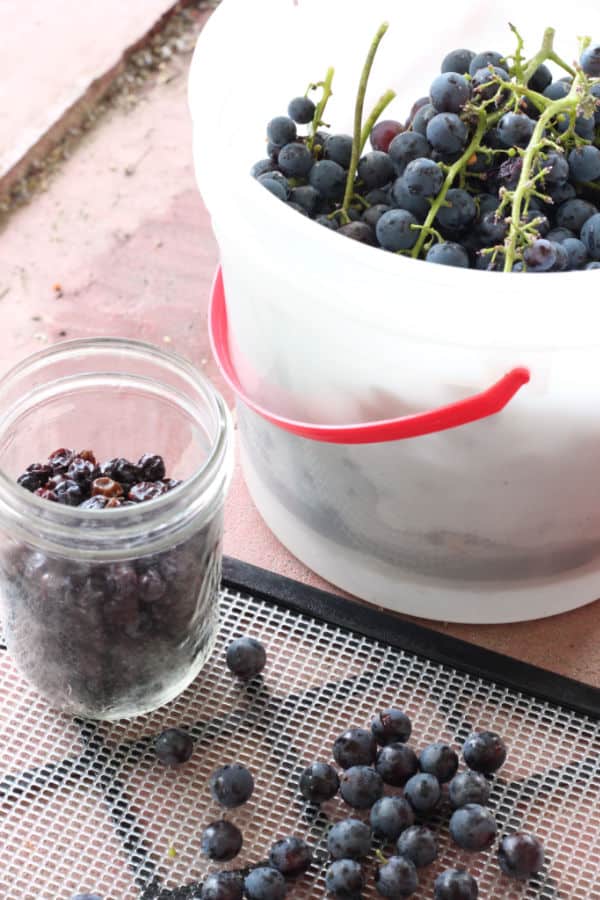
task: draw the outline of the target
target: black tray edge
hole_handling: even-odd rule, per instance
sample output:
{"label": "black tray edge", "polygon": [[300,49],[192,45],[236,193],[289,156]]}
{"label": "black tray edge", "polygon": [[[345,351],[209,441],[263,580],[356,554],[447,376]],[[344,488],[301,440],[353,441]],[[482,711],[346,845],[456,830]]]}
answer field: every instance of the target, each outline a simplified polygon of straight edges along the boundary
{"label": "black tray edge", "polygon": [[600,689],[572,679],[402,619],[373,607],[369,607],[230,557],[223,558],[223,583],[227,587],[314,617],[333,625],[353,631],[411,653],[497,683],[514,690],[567,708],[595,720],[600,720]]}

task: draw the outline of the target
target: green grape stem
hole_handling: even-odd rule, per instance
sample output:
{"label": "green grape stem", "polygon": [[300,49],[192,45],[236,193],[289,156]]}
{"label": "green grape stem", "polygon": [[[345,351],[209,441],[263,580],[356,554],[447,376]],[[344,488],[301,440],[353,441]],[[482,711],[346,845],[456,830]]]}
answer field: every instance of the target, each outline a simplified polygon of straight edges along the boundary
{"label": "green grape stem", "polygon": [[329,99],[332,94],[332,84],[335,70],[331,66],[327,71],[325,79],[322,83],[319,83],[323,90],[320,100],[316,107],[310,131],[310,135],[307,141],[307,146],[312,154],[316,132],[322,123],[322,119],[325,108]]}
{"label": "green grape stem", "polygon": [[575,79],[568,95],[561,99],[551,102],[538,119],[530,140],[523,156],[520,177],[512,197],[509,231],[505,243],[505,253],[504,272],[511,272],[516,258],[518,234],[524,230],[521,221],[522,206],[525,198],[531,191],[532,185],[532,172],[534,161],[544,146],[544,132],[551,119],[564,110],[570,110],[578,96],[579,80]]}
{"label": "green grape stem", "polygon": [[388,29],[388,23],[384,22],[378,30],[371,44],[360,78],[355,107],[352,153],[346,183],[342,207],[343,217],[347,218],[349,208],[354,190],[354,180],[361,150],[363,109],[368,82],[374,59],[380,43]]}

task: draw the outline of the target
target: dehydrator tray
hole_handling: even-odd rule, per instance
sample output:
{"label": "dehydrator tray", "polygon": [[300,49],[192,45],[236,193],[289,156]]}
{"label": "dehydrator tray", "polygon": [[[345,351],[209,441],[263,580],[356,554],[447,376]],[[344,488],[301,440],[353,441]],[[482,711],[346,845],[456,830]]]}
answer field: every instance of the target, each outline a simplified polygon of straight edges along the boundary
{"label": "dehydrator tray", "polygon": [[[338,798],[318,810],[306,806],[297,791],[299,772],[314,759],[330,759],[333,739],[347,727],[368,724],[374,711],[394,704],[408,711],[414,725],[410,743],[417,749],[438,738],[459,745],[475,726],[500,732],[510,747],[507,762],[494,779],[490,803],[502,831],[526,829],[544,840],[547,860],[543,873],[523,885],[501,876],[493,851],[469,855],[449,843],[447,832],[448,809],[444,807],[433,822],[440,836],[441,856],[431,867],[419,870],[420,884],[414,900],[432,897],[435,874],[450,866],[465,866],[478,878],[481,900],[532,898],[582,900],[600,899],[600,691],[339,597],[325,593],[229,558],[225,560],[221,602],[221,627],[217,645],[205,669],[188,690],[170,705],[139,719],[109,723],[85,722],[55,713],[20,677],[5,651],[0,652],[0,845],[0,897],[4,900],[67,900],[78,891],[98,894],[103,900],[194,900],[208,871],[250,867],[264,861],[274,840],[294,833],[310,842],[317,857],[309,873],[289,886],[288,898],[324,898],[325,838],[330,822],[354,813]],[[245,844],[239,857],[224,866],[208,862],[200,851],[202,827],[222,815],[207,791],[208,775],[220,764],[237,761],[249,766],[257,784],[250,802],[226,814],[242,829]],[[244,685],[233,678],[224,664],[224,649],[233,636],[252,635],[265,643],[269,659],[262,677]],[[192,759],[179,769],[167,769],[154,758],[153,740],[165,727],[186,727],[196,739]],[[377,897],[370,878],[365,898]]]}

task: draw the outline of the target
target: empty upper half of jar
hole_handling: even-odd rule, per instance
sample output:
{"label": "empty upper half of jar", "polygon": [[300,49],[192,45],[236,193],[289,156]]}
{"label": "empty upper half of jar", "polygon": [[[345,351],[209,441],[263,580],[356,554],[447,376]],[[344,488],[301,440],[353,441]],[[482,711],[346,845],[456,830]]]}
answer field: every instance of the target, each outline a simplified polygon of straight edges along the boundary
{"label": "empty upper half of jar", "polygon": [[[8,372],[0,382],[0,528],[13,539],[24,540],[44,550],[68,556],[114,559],[132,557],[166,548],[205,524],[222,504],[232,473],[232,441],[230,416],[222,397],[188,361],[145,343],[110,337],[64,342],[32,356]],[[157,499],[132,507],[93,511],[48,502],[21,488],[15,481],[30,463],[43,462],[56,448],[91,449],[99,460],[119,456],[135,460],[148,451],[164,457],[169,477],[183,480],[181,486]]]}

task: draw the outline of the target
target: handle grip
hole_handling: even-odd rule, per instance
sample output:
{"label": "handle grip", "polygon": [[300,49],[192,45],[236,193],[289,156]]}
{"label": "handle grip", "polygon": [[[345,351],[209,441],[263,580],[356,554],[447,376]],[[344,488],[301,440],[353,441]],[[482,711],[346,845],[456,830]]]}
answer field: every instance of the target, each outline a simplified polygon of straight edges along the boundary
{"label": "handle grip", "polygon": [[491,386],[479,393],[445,406],[421,413],[396,418],[349,425],[324,425],[297,421],[273,413],[248,396],[238,378],[229,350],[227,315],[222,271],[220,265],[215,275],[211,291],[208,325],[212,351],[227,384],[248,407],[271,423],[298,436],[318,441],[341,444],[362,444],[387,442],[417,437],[458,427],[496,414],[506,406],[521,387],[530,381],[530,371],[524,367],[516,367]]}

